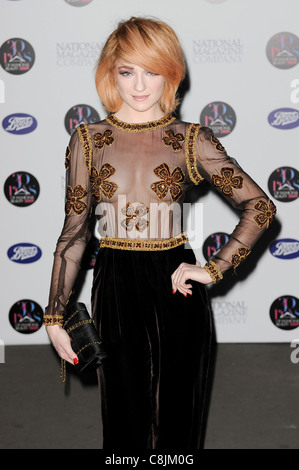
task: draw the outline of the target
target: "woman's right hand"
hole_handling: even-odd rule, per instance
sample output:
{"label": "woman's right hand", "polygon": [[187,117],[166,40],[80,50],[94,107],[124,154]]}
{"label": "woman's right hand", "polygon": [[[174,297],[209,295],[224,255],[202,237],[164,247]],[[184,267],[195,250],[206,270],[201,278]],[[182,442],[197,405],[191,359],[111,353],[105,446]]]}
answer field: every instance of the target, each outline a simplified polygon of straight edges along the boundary
{"label": "woman's right hand", "polygon": [[46,326],[46,330],[50,340],[61,359],[63,359],[73,365],[78,363],[78,358],[71,346],[71,341],[69,336],[65,330],[61,326],[57,325],[51,326]]}

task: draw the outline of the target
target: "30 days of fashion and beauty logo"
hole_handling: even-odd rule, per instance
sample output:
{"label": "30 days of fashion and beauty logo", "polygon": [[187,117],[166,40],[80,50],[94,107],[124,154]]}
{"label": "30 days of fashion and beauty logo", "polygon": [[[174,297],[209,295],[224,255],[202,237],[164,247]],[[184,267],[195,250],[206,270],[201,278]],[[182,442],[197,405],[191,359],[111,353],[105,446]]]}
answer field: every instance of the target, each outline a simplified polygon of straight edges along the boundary
{"label": "30 days of fashion and beauty logo", "polygon": [[33,67],[35,60],[35,53],[33,48],[29,42],[24,39],[20,38],[11,38],[3,43],[0,49],[0,63],[3,69],[7,72],[11,74],[18,75],[23,74],[27,72]]}
{"label": "30 days of fashion and beauty logo", "polygon": [[206,260],[207,261],[221,249],[229,240],[229,235],[226,233],[222,232],[218,232],[212,234],[207,237],[203,244],[203,254]]}
{"label": "30 days of fashion and beauty logo", "polygon": [[299,300],[294,296],[289,295],[281,296],[274,300],[270,308],[270,318],[274,325],[278,328],[284,330],[291,330],[297,328],[299,325]]}
{"label": "30 days of fashion and beauty logo", "polygon": [[283,166],[285,167],[280,167],[274,170],[271,174],[268,181],[268,188],[272,196],[277,200],[281,202],[290,202],[294,201],[298,199],[299,191],[299,172],[295,168],[287,166]]}
{"label": "30 days of fashion and beauty logo", "polygon": [[4,192],[7,199],[10,203],[16,206],[21,207],[26,207],[34,203],[37,199],[39,195],[40,191],[39,183],[35,177],[31,174],[27,172],[22,171],[18,171],[11,174],[6,180],[4,186]]}
{"label": "30 days of fashion and beauty logo", "polygon": [[293,67],[297,65],[299,61],[299,39],[294,33],[288,32],[279,32],[271,37],[268,42],[266,48],[266,54],[268,59],[273,66],[282,69],[288,69]]}
{"label": "30 days of fashion and beauty logo", "polygon": [[71,107],[67,112],[65,118],[65,127],[69,135],[71,135],[79,124],[84,123],[88,124],[90,123],[94,123],[100,120],[100,117],[98,113],[94,108],[89,105],[85,104],[79,104]]}
{"label": "30 days of fashion and beauty logo", "polygon": [[69,5],[77,7],[83,7],[91,3],[94,0],[65,0]]}
{"label": "30 days of fashion and beauty logo", "polygon": [[2,125],[3,129],[7,132],[16,135],[22,135],[27,134],[32,132],[36,129],[37,125],[37,120],[32,116],[28,114],[22,113],[16,113],[8,116],[3,119]]}
{"label": "30 days of fashion and beauty logo", "polygon": [[215,136],[222,138],[231,133],[235,127],[236,123],[236,114],[232,107],[228,104],[224,102],[218,101],[214,101],[205,106],[202,111],[200,115],[200,122],[203,126],[210,127],[213,131]]}
{"label": "30 days of fashion and beauty logo", "polygon": [[38,303],[30,299],[23,299],[16,302],[11,308],[9,312],[9,321],[14,330],[20,333],[25,334],[30,334],[34,333],[40,329],[43,323],[43,311]]}

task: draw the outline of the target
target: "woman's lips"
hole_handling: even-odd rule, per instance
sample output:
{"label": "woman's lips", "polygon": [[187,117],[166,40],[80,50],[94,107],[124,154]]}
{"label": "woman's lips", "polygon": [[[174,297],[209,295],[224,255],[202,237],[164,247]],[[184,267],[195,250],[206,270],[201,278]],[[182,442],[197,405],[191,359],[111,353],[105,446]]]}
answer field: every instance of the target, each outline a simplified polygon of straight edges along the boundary
{"label": "woman's lips", "polygon": [[144,95],[140,96],[134,95],[132,96],[135,101],[145,101],[148,97],[150,95]]}

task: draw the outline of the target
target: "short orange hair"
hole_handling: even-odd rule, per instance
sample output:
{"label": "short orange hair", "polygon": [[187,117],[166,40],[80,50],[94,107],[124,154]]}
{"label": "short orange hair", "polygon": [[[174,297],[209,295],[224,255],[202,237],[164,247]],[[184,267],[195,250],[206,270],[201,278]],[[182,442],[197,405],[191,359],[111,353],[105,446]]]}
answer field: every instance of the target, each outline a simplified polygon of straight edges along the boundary
{"label": "short orange hair", "polygon": [[99,95],[106,109],[110,112],[117,112],[120,108],[123,102],[118,91],[115,78],[115,67],[117,62],[122,61],[131,63],[139,66],[153,73],[157,73],[165,78],[165,84],[163,93],[161,97],[160,104],[162,111],[166,114],[173,112],[176,108],[179,102],[177,95],[178,86],[185,76],[186,71],[185,60],[183,52],[177,36],[171,27],[161,21],[152,19],[131,17],[128,21],[124,21],[119,23],[117,28],[108,38],[102,50],[97,66],[95,78],[96,86]]}

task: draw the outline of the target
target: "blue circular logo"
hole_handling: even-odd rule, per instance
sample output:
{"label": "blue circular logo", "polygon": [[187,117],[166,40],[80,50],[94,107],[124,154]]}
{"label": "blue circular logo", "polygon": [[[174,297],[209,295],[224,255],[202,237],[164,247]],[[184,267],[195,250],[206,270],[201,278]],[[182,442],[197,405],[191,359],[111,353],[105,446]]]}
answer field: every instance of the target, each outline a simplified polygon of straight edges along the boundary
{"label": "blue circular logo", "polygon": [[21,243],[13,245],[9,248],[7,254],[10,260],[20,264],[27,264],[35,262],[41,258],[42,252],[40,248],[36,245],[29,243]]}
{"label": "blue circular logo", "polygon": [[36,119],[32,116],[28,114],[22,113],[16,113],[8,116],[3,120],[2,125],[5,131],[15,135],[20,135],[27,134],[34,131],[37,127],[37,123]]}

